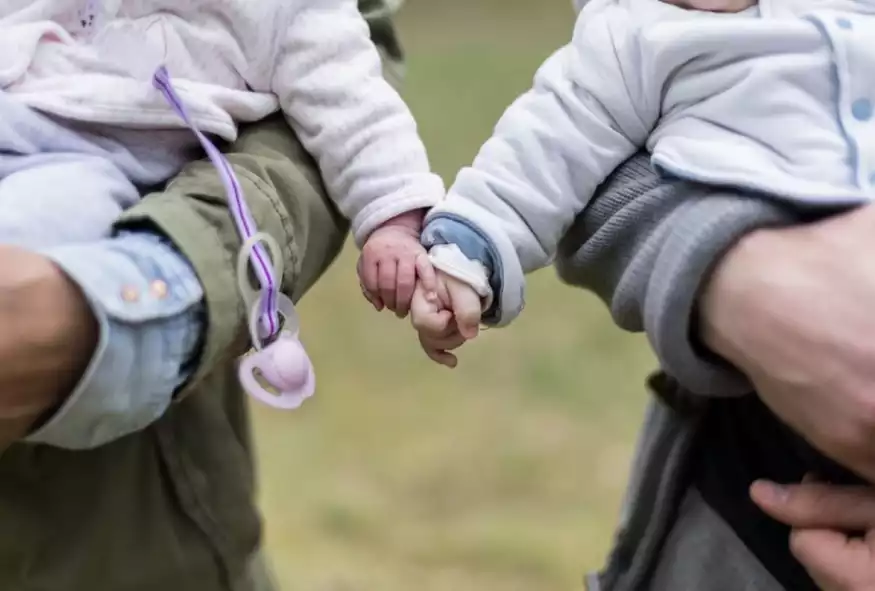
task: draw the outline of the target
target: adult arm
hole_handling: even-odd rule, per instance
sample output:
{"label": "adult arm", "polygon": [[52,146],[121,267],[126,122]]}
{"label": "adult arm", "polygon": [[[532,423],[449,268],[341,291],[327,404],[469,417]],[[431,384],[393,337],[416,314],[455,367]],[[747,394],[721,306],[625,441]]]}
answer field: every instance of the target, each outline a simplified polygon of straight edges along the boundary
{"label": "adult arm", "polygon": [[630,330],[646,330],[665,370],[695,394],[730,395],[755,391],[772,411],[823,453],[871,481],[875,481],[875,349],[872,344],[875,322],[869,302],[875,298],[875,271],[866,255],[875,246],[871,230],[875,223],[875,208],[870,206],[843,213],[834,211],[796,212],[768,200],[679,184],[660,187],[643,155],[616,174],[566,238],[558,264],[565,280],[593,289],[608,301],[619,324]]}
{"label": "adult arm", "polygon": [[[203,289],[195,272],[185,258],[161,235],[149,232],[125,232],[114,238],[92,243],[67,245],[41,253],[62,271],[82,296],[96,322],[98,336],[88,364],[73,390],[26,440],[32,443],[45,443],[72,449],[94,447],[146,427],[162,415],[171,402],[171,395],[186,379],[197,352],[203,325]],[[79,346],[88,350],[89,346],[84,343]]]}
{"label": "adult arm", "polygon": [[[164,191],[147,196],[118,220],[115,239],[63,248],[33,256],[53,264],[38,265],[50,277],[63,275],[67,280],[43,281],[30,297],[46,301],[41,312],[54,329],[48,342],[13,350],[2,362],[7,369],[41,356],[40,348],[59,351],[38,376],[17,376],[20,381],[42,383],[53,395],[29,397],[35,403],[17,416],[22,420],[7,423],[4,441],[28,431],[37,419],[44,419],[27,441],[73,449],[92,448],[143,428],[162,415],[175,397],[183,397],[218,366],[230,362],[246,350],[245,307],[237,288],[236,257],[240,244],[221,181],[210,163],[200,162],[188,166]],[[340,251],[347,224],[328,203],[315,165],[279,117],[247,129],[228,154],[260,230],[276,238],[286,262],[282,290],[297,300],[315,281]],[[71,322],[53,311],[52,299],[79,301],[75,309],[81,325],[95,325],[97,337],[88,342],[59,328]],[[65,363],[72,358],[91,360],[80,371],[73,393],[59,385],[45,378],[54,374],[52,362]],[[14,389],[0,390],[0,408],[10,408]],[[45,293],[50,285],[61,286],[52,294]],[[35,319],[41,310],[33,309],[30,316]],[[14,303],[2,311],[12,312]]]}
{"label": "adult arm", "polygon": [[[243,352],[246,344],[240,337],[246,312],[237,292],[234,265],[239,244],[222,187],[209,164],[191,165],[165,192],[149,195],[118,222],[114,239],[37,254],[13,249],[0,250],[0,266],[5,270],[0,285],[0,315],[8,328],[0,345],[0,451],[29,432],[31,441],[71,448],[93,447],[148,425],[168,407],[174,395],[182,396],[218,367]],[[326,199],[321,179],[314,164],[280,118],[245,129],[229,155],[260,228],[273,235],[284,248],[286,274],[283,287],[296,300],[312,285],[334,258],[344,241],[346,224]],[[394,85],[401,82],[404,59],[390,18],[401,2],[362,0],[360,4]]]}

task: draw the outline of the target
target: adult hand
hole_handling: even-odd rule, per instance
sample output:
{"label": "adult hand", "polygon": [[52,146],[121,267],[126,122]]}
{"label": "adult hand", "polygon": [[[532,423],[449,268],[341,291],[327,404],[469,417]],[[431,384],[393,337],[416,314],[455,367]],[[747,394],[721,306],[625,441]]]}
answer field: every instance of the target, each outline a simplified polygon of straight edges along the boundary
{"label": "adult hand", "polygon": [[741,240],[723,259],[714,272],[700,299],[702,337],[708,346],[748,375],[761,398],[776,414],[822,452],[875,483],[875,207],[868,206],[817,223],[785,229],[757,230]]}
{"label": "adult hand", "polygon": [[0,367],[0,450],[27,434],[40,417],[61,403],[76,385],[92,356],[98,340],[98,326],[85,297],[61,270],[45,257],[16,247],[0,246]]}
{"label": "adult hand", "polygon": [[[803,565],[821,589],[825,591],[870,591],[875,588],[875,487],[838,487],[810,482],[795,486],[780,486],[767,482],[757,482],[751,488],[751,497],[765,512],[777,520],[793,528],[790,543],[793,554]],[[850,537],[847,532],[864,532],[863,537]]]}

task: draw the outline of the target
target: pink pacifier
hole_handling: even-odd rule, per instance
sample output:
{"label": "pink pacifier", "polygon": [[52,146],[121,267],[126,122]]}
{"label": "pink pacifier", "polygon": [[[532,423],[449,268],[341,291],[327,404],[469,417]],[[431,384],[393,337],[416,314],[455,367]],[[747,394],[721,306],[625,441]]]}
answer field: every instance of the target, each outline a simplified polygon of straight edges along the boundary
{"label": "pink pacifier", "polygon": [[281,318],[282,328],[274,340],[265,345],[266,330],[261,322],[265,293],[252,290],[247,277],[250,252],[257,243],[264,243],[274,264],[276,277],[282,277],[282,262],[276,242],[267,234],[257,234],[245,242],[238,259],[238,280],[241,293],[250,307],[249,320],[249,329],[254,349],[241,359],[238,371],[239,380],[249,395],[262,402],[275,408],[290,410],[300,407],[305,400],[313,395],[315,388],[315,371],[311,361],[299,339],[300,321],[292,301],[281,293],[275,293],[278,314]]}

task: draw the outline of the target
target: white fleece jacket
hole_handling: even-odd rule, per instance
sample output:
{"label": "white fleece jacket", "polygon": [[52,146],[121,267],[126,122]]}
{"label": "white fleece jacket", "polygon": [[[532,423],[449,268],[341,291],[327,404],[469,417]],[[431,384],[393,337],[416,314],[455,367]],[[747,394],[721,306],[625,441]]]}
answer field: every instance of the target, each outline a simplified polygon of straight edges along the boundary
{"label": "white fleece jacket", "polygon": [[0,88],[33,108],[67,119],[149,129],[182,126],[149,79],[158,65],[166,65],[196,122],[203,130],[233,141],[239,123],[258,120],[281,107],[308,151],[317,159],[329,192],[343,214],[350,219],[359,245],[377,225],[400,213],[437,204],[444,192],[442,180],[432,173],[413,118],[400,97],[381,76],[380,58],[354,0],[0,0]]}
{"label": "white fleece jacket", "polygon": [[[523,304],[523,274],[550,264],[559,241],[609,173],[643,146],[650,150],[655,167],[673,177],[719,186],[728,186],[810,206],[862,204],[875,198],[875,0],[762,0],[759,6],[739,14],[715,14],[684,9],[655,0],[590,0],[580,12],[572,42],[554,54],[538,71],[533,87],[508,109],[470,167],[461,170],[447,197],[429,214],[427,230],[440,219],[463,221],[497,253],[501,279],[499,326],[517,316]],[[432,258],[438,266],[453,267],[453,260],[441,261],[443,247]]]}

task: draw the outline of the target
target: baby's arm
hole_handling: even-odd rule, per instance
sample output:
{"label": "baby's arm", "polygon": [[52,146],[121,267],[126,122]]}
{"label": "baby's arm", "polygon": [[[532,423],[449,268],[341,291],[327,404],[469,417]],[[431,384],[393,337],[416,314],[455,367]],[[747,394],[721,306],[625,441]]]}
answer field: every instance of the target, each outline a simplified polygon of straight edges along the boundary
{"label": "baby's arm", "polygon": [[505,325],[521,310],[523,299],[523,273],[545,266],[554,256],[558,241],[607,175],[645,143],[658,117],[660,91],[650,87],[639,36],[634,33],[624,9],[612,3],[596,1],[580,15],[572,43],[555,53],[539,70],[532,88],[508,109],[471,166],[461,171],[447,198],[429,213],[423,239],[434,265],[453,276],[460,250],[467,258],[481,261],[493,292],[495,302],[483,317],[488,324]]}
{"label": "baby's arm", "polygon": [[380,56],[370,37],[368,26],[359,11],[355,0],[307,0],[293,17],[280,46],[273,78],[273,87],[289,120],[306,148],[317,160],[329,193],[345,217],[351,220],[356,242],[360,247],[375,229],[398,215],[431,207],[443,197],[444,188],[440,177],[431,173],[425,149],[418,135],[414,119],[399,95],[382,76]]}

